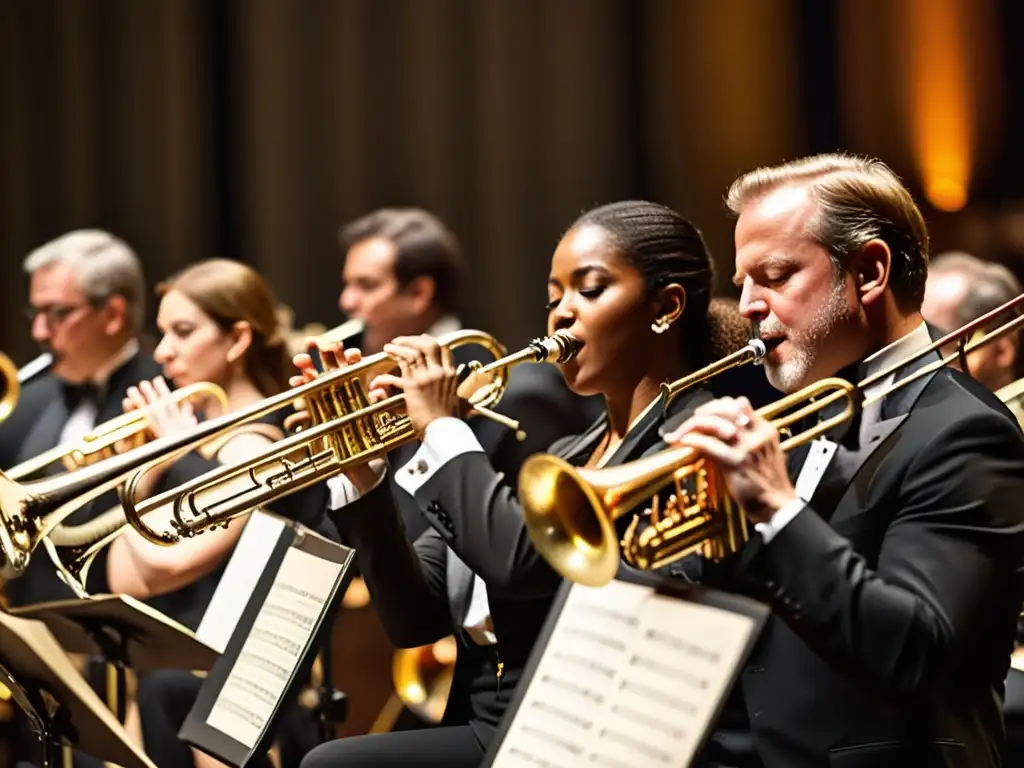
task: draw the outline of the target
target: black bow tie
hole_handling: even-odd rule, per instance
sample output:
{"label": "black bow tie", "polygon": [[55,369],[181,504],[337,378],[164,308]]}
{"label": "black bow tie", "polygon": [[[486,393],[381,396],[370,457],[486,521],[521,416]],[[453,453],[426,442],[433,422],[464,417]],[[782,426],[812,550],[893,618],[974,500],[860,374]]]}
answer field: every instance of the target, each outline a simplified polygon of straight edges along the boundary
{"label": "black bow tie", "polygon": [[85,402],[90,402],[98,405],[101,397],[100,387],[94,383],[88,382],[89,383],[73,384],[64,382],[62,386],[62,392],[65,406],[68,412],[72,411]]}

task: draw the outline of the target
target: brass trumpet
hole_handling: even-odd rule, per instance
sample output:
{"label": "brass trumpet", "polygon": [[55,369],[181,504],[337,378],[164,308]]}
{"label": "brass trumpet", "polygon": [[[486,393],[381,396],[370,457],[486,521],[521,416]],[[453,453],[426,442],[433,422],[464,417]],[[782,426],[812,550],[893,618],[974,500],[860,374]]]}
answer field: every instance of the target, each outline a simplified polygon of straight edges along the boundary
{"label": "brass trumpet", "polygon": [[[101,424],[76,441],[53,448],[6,471],[7,478],[18,480],[30,477],[57,462],[62,462],[66,469],[73,470],[113,456],[118,445],[123,445],[120,452],[139,447],[146,442],[146,410],[138,410],[125,413]],[[173,401],[180,404],[190,400],[198,401],[206,399],[216,400],[222,408],[226,408],[227,398],[222,388],[209,382],[199,382],[170,393]]]}
{"label": "brass trumpet", "polygon": [[[130,524],[151,542],[165,545],[226,524],[234,517],[378,457],[416,437],[404,411],[404,395],[399,394],[372,405],[365,387],[372,378],[395,367],[393,359],[381,352],[356,364],[326,373],[313,381],[269,399],[242,412],[219,419],[219,432],[302,398],[311,412],[314,425],[273,445],[268,451],[244,463],[222,466],[186,484],[138,503],[133,498],[144,473],[139,472],[128,482],[122,501],[124,516],[114,512],[65,532],[47,546],[62,545],[61,551],[50,551],[67,575],[78,579],[98,550]],[[460,396],[468,400],[475,412],[518,430],[518,423],[490,410],[505,393],[509,368],[524,362],[568,362],[578,351],[582,344],[565,331],[532,342],[522,350],[511,355],[490,335],[475,331],[460,331],[438,338],[438,344],[452,348],[470,343],[485,347],[496,359],[486,365],[474,365],[459,387]],[[172,531],[157,532],[144,522],[143,517],[152,510],[170,505],[173,513]]]}
{"label": "brass trumpet", "polygon": [[[519,476],[519,495],[531,540],[543,557],[565,579],[591,586],[603,586],[615,577],[621,555],[638,569],[655,569],[693,553],[718,560],[738,550],[748,538],[747,518],[728,495],[719,471],[694,448],[674,447],[645,458],[609,469],[578,469],[558,457],[540,453],[525,461]],[[756,412],[781,430],[840,401],[846,401],[842,412],[782,441],[782,450],[789,450],[818,437],[852,417],[857,409],[880,400],[894,391],[959,359],[968,353],[1024,325],[1024,316],[1017,316],[983,336],[975,337],[975,332],[1024,301],[1024,293],[995,310],[949,334],[916,353],[855,385],[838,378],[823,379]],[[672,482],[675,492],[660,511],[657,497],[641,530],[639,517],[631,523],[619,546],[613,521],[629,513]],[[955,342],[958,350],[927,365],[864,398],[863,391],[908,365]]]}

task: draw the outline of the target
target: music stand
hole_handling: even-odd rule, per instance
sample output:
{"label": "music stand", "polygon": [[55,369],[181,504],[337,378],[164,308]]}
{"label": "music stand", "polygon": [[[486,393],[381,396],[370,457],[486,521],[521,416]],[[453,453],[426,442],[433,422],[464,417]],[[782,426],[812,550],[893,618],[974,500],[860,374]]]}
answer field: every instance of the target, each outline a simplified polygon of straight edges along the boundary
{"label": "music stand", "polygon": [[12,616],[42,621],[67,652],[103,657],[114,666],[117,674],[115,712],[119,721],[124,722],[126,706],[126,688],[125,669],[132,668],[139,672],[163,669],[210,670],[220,654],[199,640],[191,630],[130,596],[122,595],[100,595],[82,599],[61,600],[22,607],[11,611]]}
{"label": "music stand", "polygon": [[47,628],[41,622],[15,617],[0,610],[0,678],[12,691],[14,700],[25,713],[40,736],[43,749],[43,767],[57,768],[64,745],[125,768],[156,768],[147,756],[131,742],[121,725],[75,669],[67,655]]}

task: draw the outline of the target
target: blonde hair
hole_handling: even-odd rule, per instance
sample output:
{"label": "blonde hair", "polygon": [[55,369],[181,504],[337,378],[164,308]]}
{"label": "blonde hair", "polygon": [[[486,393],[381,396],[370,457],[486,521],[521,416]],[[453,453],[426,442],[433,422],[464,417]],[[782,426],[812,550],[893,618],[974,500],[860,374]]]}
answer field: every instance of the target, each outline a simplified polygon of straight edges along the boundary
{"label": "blonde hair", "polygon": [[57,264],[70,264],[82,290],[90,302],[99,305],[114,295],[123,297],[127,306],[126,321],[131,334],[136,334],[142,329],[145,309],[145,282],[142,267],[136,254],[124,241],[105,231],[97,229],[83,229],[67,233],[33,250],[23,261],[24,273],[31,275],[43,268]]}
{"label": "blonde hair", "polygon": [[737,217],[747,205],[780,188],[803,185],[808,188],[817,204],[817,210],[808,226],[807,234],[828,251],[839,270],[844,269],[848,257],[858,251],[871,240],[880,240],[886,243],[892,255],[890,285],[895,299],[903,311],[917,311],[923,301],[928,263],[928,233],[923,217],[911,194],[892,170],[880,160],[841,153],[832,153],[802,158],[776,166],[759,168],[741,176],[730,186],[725,203]]}
{"label": "blonde hair", "polygon": [[226,331],[242,320],[252,328],[252,342],[245,356],[246,373],[261,392],[268,397],[287,388],[290,365],[289,356],[279,324],[276,300],[263,277],[248,265],[228,259],[209,259],[191,266],[158,285],[155,291],[160,298],[170,291],[179,291],[191,300]]}

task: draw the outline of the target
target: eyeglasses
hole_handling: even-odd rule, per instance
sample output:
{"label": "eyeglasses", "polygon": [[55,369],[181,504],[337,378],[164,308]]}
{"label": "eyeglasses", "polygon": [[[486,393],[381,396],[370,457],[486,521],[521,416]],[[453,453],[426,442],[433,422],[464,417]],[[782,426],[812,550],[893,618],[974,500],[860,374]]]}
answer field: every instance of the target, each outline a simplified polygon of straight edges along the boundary
{"label": "eyeglasses", "polygon": [[48,327],[53,328],[62,324],[73,314],[79,310],[92,308],[96,305],[89,303],[82,303],[78,304],[54,304],[37,307],[30,305],[25,308],[26,315],[30,322],[34,322],[37,317],[42,315]]}

